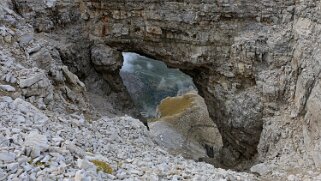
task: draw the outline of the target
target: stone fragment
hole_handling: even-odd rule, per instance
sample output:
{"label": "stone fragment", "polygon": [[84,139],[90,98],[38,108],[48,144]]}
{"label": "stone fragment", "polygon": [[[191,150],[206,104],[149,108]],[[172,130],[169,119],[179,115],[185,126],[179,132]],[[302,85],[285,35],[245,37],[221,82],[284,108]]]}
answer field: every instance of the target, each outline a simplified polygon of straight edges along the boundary
{"label": "stone fragment", "polygon": [[68,150],[72,153],[79,157],[84,157],[86,155],[85,152],[85,151],[73,144],[69,144],[67,145],[66,146],[67,150]]}
{"label": "stone fragment", "polygon": [[16,156],[14,153],[6,152],[2,152],[4,151],[0,152],[0,160],[6,162],[11,162],[15,161]]}
{"label": "stone fragment", "polygon": [[39,134],[37,131],[31,131],[25,138],[25,140],[24,145],[33,148],[33,150],[41,152],[44,151],[49,148],[47,137],[44,135]]}
{"label": "stone fragment", "polygon": [[19,84],[21,88],[25,88],[29,87],[43,79],[43,74],[39,73],[38,74],[32,75],[33,76],[28,78],[22,79],[20,79]]}
{"label": "stone fragment", "polygon": [[31,34],[26,34],[22,35],[21,37],[19,37],[18,41],[21,46],[25,46],[30,42],[33,40],[33,35]]}
{"label": "stone fragment", "polygon": [[95,167],[94,166],[91,162],[86,159],[78,159],[77,162],[77,166],[81,169],[86,169],[84,170],[91,168]]}
{"label": "stone fragment", "polygon": [[83,88],[85,88],[85,84],[79,80],[79,79],[76,75],[69,71],[67,66],[64,66],[61,68],[65,76],[69,82],[75,85],[79,85]]}
{"label": "stone fragment", "polygon": [[0,168],[0,180],[6,180],[7,175],[5,171],[4,170]]}
{"label": "stone fragment", "polygon": [[12,164],[7,164],[7,169],[10,170],[11,173],[15,173],[18,169],[19,163],[10,163]]}
{"label": "stone fragment", "polygon": [[56,2],[56,0],[46,0],[46,6],[49,8],[55,7],[54,6]]}
{"label": "stone fragment", "polygon": [[13,92],[17,90],[13,87],[9,85],[0,85],[0,90],[1,90],[9,92]]}
{"label": "stone fragment", "polygon": [[74,180],[77,181],[90,181],[91,179],[87,176],[85,172],[81,170],[78,170],[75,175]]}
{"label": "stone fragment", "polygon": [[296,176],[291,174],[291,176],[290,174],[287,178],[288,181],[299,181],[299,178]]}
{"label": "stone fragment", "polygon": [[7,102],[8,103],[13,101],[11,97],[7,96],[1,96],[0,98],[0,102]]}
{"label": "stone fragment", "polygon": [[268,174],[271,170],[271,168],[269,168],[265,163],[262,163],[255,165],[250,168],[250,170],[252,173],[256,173],[262,176],[263,175],[264,175]]}
{"label": "stone fragment", "polygon": [[11,43],[12,41],[12,36],[10,35],[6,36],[5,35],[4,39],[6,43]]}

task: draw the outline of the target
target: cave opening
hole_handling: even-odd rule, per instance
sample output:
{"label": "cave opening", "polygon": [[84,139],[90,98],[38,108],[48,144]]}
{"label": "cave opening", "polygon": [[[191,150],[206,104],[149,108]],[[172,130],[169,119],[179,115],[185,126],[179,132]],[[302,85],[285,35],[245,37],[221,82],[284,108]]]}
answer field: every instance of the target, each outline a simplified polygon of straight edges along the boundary
{"label": "cave opening", "polygon": [[196,87],[193,82],[192,78],[178,69],[170,68],[163,62],[131,52],[123,52],[123,64],[120,70],[120,76],[139,114],[137,117],[146,125],[149,127],[152,136],[155,142],[173,154],[180,154],[187,158],[209,162],[216,165],[219,155],[219,151],[223,145],[222,138],[216,125],[210,118],[204,99],[199,95]]}
{"label": "cave opening", "polygon": [[123,52],[123,65],[120,71],[120,75],[127,90],[141,116],[147,119],[156,117],[156,109],[159,104],[164,98],[169,97],[174,97],[185,93],[192,90],[197,91],[196,86],[195,86],[191,77],[182,72],[178,69],[168,68],[165,63],[157,60],[140,55],[135,53],[129,52]]}

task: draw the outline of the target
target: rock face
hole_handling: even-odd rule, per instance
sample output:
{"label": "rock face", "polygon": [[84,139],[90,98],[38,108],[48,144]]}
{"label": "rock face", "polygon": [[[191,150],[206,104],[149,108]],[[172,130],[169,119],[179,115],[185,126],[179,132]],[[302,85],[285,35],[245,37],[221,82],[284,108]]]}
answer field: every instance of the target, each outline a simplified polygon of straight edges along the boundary
{"label": "rock face", "polygon": [[287,149],[292,151],[300,163],[304,162],[313,167],[319,165],[320,161],[315,150],[320,150],[320,146],[316,141],[320,137],[318,128],[319,122],[315,111],[319,108],[318,101],[319,51],[320,13],[319,15],[320,2],[305,0],[298,2],[292,0],[278,1],[260,1],[252,0],[211,2],[207,1],[112,1],[84,1],[90,16],[89,22],[92,37],[95,41],[102,42],[121,51],[132,51],[158,58],[171,66],[179,68],[193,77],[194,81],[207,104],[211,117],[218,127],[223,138],[224,148],[222,153],[226,165],[234,165],[238,159],[244,158],[249,159],[258,152],[259,160],[263,161],[272,158],[276,155],[288,155]]}
{"label": "rock face", "polygon": [[160,105],[158,107],[158,111],[159,117],[156,121],[149,124],[150,130],[155,139],[158,143],[166,148],[171,152],[175,154],[183,154],[185,157],[195,159],[197,160],[204,157],[212,157],[217,156],[222,145],[222,138],[216,125],[210,118],[204,99],[200,96],[194,90],[181,96],[173,97],[168,97],[161,101]]}
{"label": "rock face", "polygon": [[[48,120],[43,117],[45,111],[37,111],[32,115],[27,114],[28,110],[23,109],[22,114],[14,114],[20,106],[17,102],[27,101],[46,111],[66,114],[71,112],[86,113],[96,110],[88,107],[83,88],[71,84],[62,69],[66,64],[69,71],[78,77],[92,93],[99,95],[103,100],[119,103],[116,92],[111,85],[115,82],[103,78],[102,73],[96,70],[92,63],[91,51],[97,45],[108,46],[116,51],[131,51],[154,57],[165,62],[169,66],[176,67],[191,75],[208,107],[209,114],[218,127],[222,136],[224,146],[221,156],[226,165],[233,166],[241,159],[252,159],[260,164],[250,169],[257,172],[258,168],[265,168],[260,174],[271,174],[272,179],[284,176],[290,180],[305,179],[305,174],[318,178],[318,172],[313,170],[320,166],[320,121],[319,117],[320,67],[320,2],[308,0],[260,1],[255,0],[207,1],[176,1],[166,0],[162,1],[98,0],[79,0],[75,1],[53,0],[44,1],[32,0],[1,0],[0,5],[0,84],[13,86],[17,92],[0,91],[5,107],[13,100],[16,107],[1,111],[1,121],[7,119],[32,125],[30,120]],[[8,171],[0,167],[0,179],[6,179]],[[78,171],[77,178],[87,176],[83,171]],[[73,154],[82,153],[70,146]],[[7,137],[3,143],[7,145],[11,142]],[[9,133],[18,131],[10,127]],[[15,170],[15,164],[7,168]],[[25,161],[25,170],[30,170]],[[286,175],[298,171],[297,175]],[[72,121],[75,126],[79,121]],[[22,177],[28,174],[23,172]]]}
{"label": "rock face", "polygon": [[[256,180],[256,176],[252,174],[233,172],[215,168],[211,165],[204,163],[200,163],[177,156],[172,156],[160,148],[152,141],[146,128],[140,121],[127,116],[111,118],[107,117],[101,117],[87,99],[87,88],[100,87],[112,87],[100,75],[98,68],[91,65],[91,60],[84,57],[87,53],[77,52],[83,45],[69,44],[74,34],[54,38],[56,28],[65,25],[63,20],[73,19],[64,9],[72,8],[74,4],[59,4],[67,1],[10,1],[2,0],[0,4],[0,110],[0,180],[126,180],[180,180],[185,179],[208,180],[233,179]],[[99,96],[103,91],[90,92]],[[53,12],[57,13],[64,17],[57,18]],[[105,113],[112,116],[106,108]],[[62,43],[54,42],[59,39]],[[37,33],[35,32],[50,32],[50,33]],[[71,62],[76,59],[80,62]],[[89,58],[90,51],[83,51],[88,53]],[[27,21],[31,21],[33,26]],[[77,53],[78,57],[73,57]],[[71,48],[80,48],[75,50]]]}
{"label": "rock face", "polygon": [[290,114],[285,108],[294,102],[295,91],[298,69],[293,63],[293,55],[295,47],[293,24],[297,21],[297,9],[303,8],[305,1],[297,4],[292,0],[282,1],[256,1],[252,0],[234,1],[219,1],[215,2],[203,1],[114,1],[85,1],[90,15],[91,33],[93,40],[103,43],[122,51],[132,51],[158,58],[169,65],[180,69],[193,77],[195,83],[206,102],[211,117],[218,127],[223,138],[224,145],[223,154],[226,165],[234,165],[238,159],[244,158],[249,159],[257,153],[257,146],[260,140],[262,129],[267,129],[266,122],[273,119],[280,114]]}

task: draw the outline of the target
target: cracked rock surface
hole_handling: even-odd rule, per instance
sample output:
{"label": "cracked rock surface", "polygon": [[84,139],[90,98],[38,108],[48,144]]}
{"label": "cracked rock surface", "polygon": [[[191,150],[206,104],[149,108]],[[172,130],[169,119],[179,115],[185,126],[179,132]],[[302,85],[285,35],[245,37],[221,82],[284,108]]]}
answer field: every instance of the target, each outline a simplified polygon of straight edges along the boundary
{"label": "cracked rock surface", "polygon": [[[98,0],[94,1],[84,0],[67,1],[63,0],[1,0],[0,7],[0,180],[64,180],[183,180],[254,180],[258,179],[279,180],[321,180],[320,106],[320,48],[321,22],[320,1],[303,0],[283,0],[198,1],[190,0],[178,1],[166,0],[162,1]],[[244,169],[252,173],[236,172],[215,168],[211,165],[169,155],[152,142],[145,127],[139,121],[128,116],[118,116],[124,113],[135,113],[119,75],[121,63],[121,51],[131,51],[158,58],[171,67],[179,68],[192,77],[206,103],[211,118],[216,124],[222,136],[223,146],[220,157],[226,167],[242,170],[243,162],[252,162]]]}

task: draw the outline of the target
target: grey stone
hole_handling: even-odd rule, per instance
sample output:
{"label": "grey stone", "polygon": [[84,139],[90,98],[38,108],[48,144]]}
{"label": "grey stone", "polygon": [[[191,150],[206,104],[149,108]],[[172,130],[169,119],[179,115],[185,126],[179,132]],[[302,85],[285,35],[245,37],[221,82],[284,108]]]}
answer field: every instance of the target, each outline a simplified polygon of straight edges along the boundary
{"label": "grey stone", "polygon": [[97,67],[96,68],[103,71],[112,72],[120,69],[122,63],[121,58],[122,57],[121,53],[105,45],[100,44],[95,46],[91,49],[91,55],[93,64]]}
{"label": "grey stone", "polygon": [[[201,158],[208,157],[204,144],[212,148],[216,155],[223,145],[221,136],[215,123],[210,119],[207,108],[203,98],[195,91],[190,91],[180,96],[172,97],[168,97],[162,100],[157,109],[158,119],[149,124],[151,134],[156,142],[170,151],[175,154],[182,154],[183,156],[197,160]],[[180,105],[183,101],[189,107],[182,108],[171,116],[164,112],[162,114],[162,109],[176,109],[175,105]],[[214,157],[214,153],[212,153],[211,157]]]}
{"label": "grey stone", "polygon": [[33,40],[33,35],[31,34],[25,34],[21,36],[21,38],[20,36],[18,40],[20,45],[23,46],[25,46]]}
{"label": "grey stone", "polygon": [[19,164],[17,163],[10,163],[12,164],[7,164],[7,169],[10,170],[11,173],[15,173],[18,169]]}
{"label": "grey stone", "polygon": [[92,163],[85,159],[78,159],[77,162],[78,167],[81,169],[85,169],[85,170],[89,168],[93,168],[94,166]]}
{"label": "grey stone", "polygon": [[0,160],[6,162],[11,162],[15,161],[16,155],[14,153],[6,152],[1,151],[0,154]]}
{"label": "grey stone", "polygon": [[7,96],[2,96],[1,98],[0,96],[0,101],[3,102],[12,102],[13,101],[11,97]]}
{"label": "grey stone", "polygon": [[255,165],[250,168],[250,170],[252,173],[256,173],[262,176],[263,175],[265,175],[272,171],[271,168],[269,168],[265,163],[261,163],[256,165]]}
{"label": "grey stone", "polygon": [[83,88],[85,88],[84,82],[83,84],[76,75],[69,71],[67,66],[64,66],[61,68],[65,76],[69,82],[75,85],[78,85],[82,87]]}
{"label": "grey stone", "polygon": [[20,79],[19,84],[21,88],[24,88],[29,87],[43,79],[43,74],[39,73],[39,74],[34,75],[31,77],[23,79]]}
{"label": "grey stone", "polygon": [[6,36],[5,35],[4,39],[6,43],[11,43],[12,41],[12,36],[10,35]]}
{"label": "grey stone", "polygon": [[0,89],[4,91],[11,92],[13,92],[17,90],[13,87],[9,85],[0,85]]}
{"label": "grey stone", "polygon": [[7,177],[7,175],[5,171],[4,170],[0,168],[0,180],[5,180]]}
{"label": "grey stone", "polygon": [[74,179],[76,181],[90,181],[91,180],[90,177],[86,176],[86,174],[81,170],[80,170],[76,172]]}
{"label": "grey stone", "polygon": [[46,3],[47,7],[51,8],[55,6],[56,0],[47,0]]}
{"label": "grey stone", "polygon": [[29,146],[34,149],[37,150],[38,150],[39,148],[39,152],[43,151],[49,148],[47,137],[44,135],[42,135],[35,131],[31,131],[25,138],[24,146]]}

